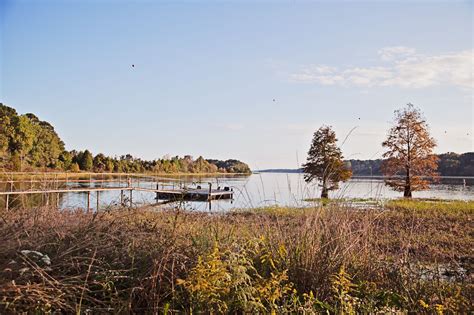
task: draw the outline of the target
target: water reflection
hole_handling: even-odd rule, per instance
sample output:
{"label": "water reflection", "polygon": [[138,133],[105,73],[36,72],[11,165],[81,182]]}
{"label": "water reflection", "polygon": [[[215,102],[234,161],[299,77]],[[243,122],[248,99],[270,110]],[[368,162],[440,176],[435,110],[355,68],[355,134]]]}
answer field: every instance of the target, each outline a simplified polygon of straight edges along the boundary
{"label": "water reflection", "polygon": [[[205,202],[187,202],[173,203],[172,206],[179,206],[183,208],[201,211],[223,211],[236,208],[251,208],[276,205],[287,206],[303,206],[308,204],[304,199],[319,198],[320,190],[317,184],[305,184],[302,174],[288,173],[261,173],[248,176],[204,177],[186,176],[178,176],[161,177],[159,182],[158,187],[171,189],[175,188],[194,187],[201,184],[213,183],[213,187],[231,186],[234,190],[234,200],[218,200],[211,203]],[[132,197],[127,190],[123,196],[120,190],[110,191],[93,192],[89,194],[85,192],[73,192],[49,194],[21,195],[11,195],[9,201],[9,207],[33,207],[41,205],[56,205],[62,208],[87,208],[88,203],[91,209],[97,209],[97,198],[99,198],[99,208],[103,209],[132,204],[136,206],[144,204],[163,203],[165,200],[155,200],[155,192],[134,191]],[[40,180],[33,180],[22,182],[9,183],[1,182],[0,191],[14,191],[56,189],[70,189],[80,187],[104,188],[109,187],[127,187],[129,184],[126,177],[101,176],[98,181],[90,183],[90,177],[71,180],[59,180],[47,183]],[[384,185],[382,178],[354,178],[341,185],[339,190],[331,192],[330,198],[362,198],[381,199],[401,197],[401,193],[393,191]],[[440,182],[431,186],[430,190],[413,193],[415,198],[431,198],[465,200],[474,200],[474,178],[442,178]],[[158,183],[148,176],[133,180],[133,186],[150,189],[156,188]],[[5,207],[5,198],[1,198],[0,205]]]}

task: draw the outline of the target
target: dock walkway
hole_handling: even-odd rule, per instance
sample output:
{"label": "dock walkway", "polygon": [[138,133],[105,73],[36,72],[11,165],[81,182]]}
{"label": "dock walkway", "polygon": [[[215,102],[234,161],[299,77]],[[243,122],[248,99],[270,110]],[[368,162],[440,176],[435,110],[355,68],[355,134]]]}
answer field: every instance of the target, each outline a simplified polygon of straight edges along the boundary
{"label": "dock walkway", "polygon": [[[14,190],[11,185],[9,191],[0,191],[0,196],[6,196],[5,205],[7,210],[9,205],[9,197],[13,195],[23,195],[44,194],[46,195],[70,193],[87,193],[87,208],[90,208],[91,193],[96,193],[97,197],[97,209],[99,209],[100,192],[113,191],[120,191],[120,196],[121,204],[125,204],[125,192],[129,193],[128,201],[132,207],[133,191],[156,193],[155,200],[180,201],[208,201],[233,198],[234,191],[227,187],[224,189],[212,189],[212,184],[209,182],[209,189],[204,189],[199,186],[196,188],[179,188],[173,187],[168,188],[164,185],[160,186],[159,182],[146,182],[157,188],[148,188],[140,187],[140,181],[137,185],[133,185],[132,180],[127,180],[127,186],[107,187],[80,187],[62,188],[44,189]],[[103,180],[89,180],[89,184],[105,182],[113,182],[113,180],[101,181]],[[69,184],[76,182],[81,185],[88,180],[69,180]],[[123,181],[115,181],[120,185]],[[28,183],[27,179],[25,182]]]}

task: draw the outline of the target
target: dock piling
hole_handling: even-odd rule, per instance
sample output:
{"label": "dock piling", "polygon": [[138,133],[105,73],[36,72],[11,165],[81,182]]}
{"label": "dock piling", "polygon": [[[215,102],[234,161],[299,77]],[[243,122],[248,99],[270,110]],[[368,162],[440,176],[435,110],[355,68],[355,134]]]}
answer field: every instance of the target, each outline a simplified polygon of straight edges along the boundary
{"label": "dock piling", "polygon": [[156,193],[156,198],[155,198],[158,203],[159,197],[159,192],[158,194],[159,188],[159,184],[157,181],[156,188],[157,192]]}
{"label": "dock piling", "polygon": [[212,183],[209,183],[209,189],[208,200],[211,200],[212,192]]}

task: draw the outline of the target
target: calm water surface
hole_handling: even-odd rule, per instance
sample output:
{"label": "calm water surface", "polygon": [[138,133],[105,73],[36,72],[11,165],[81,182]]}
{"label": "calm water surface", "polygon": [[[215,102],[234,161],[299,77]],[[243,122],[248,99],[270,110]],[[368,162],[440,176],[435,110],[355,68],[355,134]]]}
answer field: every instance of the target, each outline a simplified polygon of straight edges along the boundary
{"label": "calm water surface", "polygon": [[[251,208],[275,205],[288,206],[303,206],[309,204],[303,200],[311,198],[319,198],[320,190],[317,184],[305,184],[302,174],[290,173],[261,173],[249,176],[229,177],[179,177],[180,182],[187,181],[189,188],[199,184],[207,188],[207,182],[213,183],[213,187],[222,187],[229,186],[234,189],[234,199],[213,201],[211,205],[206,202],[186,202],[179,205],[191,210],[208,211],[210,207],[212,211],[220,211],[238,208]],[[398,198],[403,194],[395,191],[384,185],[382,179],[352,179],[345,183],[341,184],[340,189],[330,193],[330,198],[368,198],[377,199]],[[432,186],[430,190],[413,193],[415,198],[429,198],[467,200],[474,200],[474,178],[445,178],[438,184]],[[65,208],[74,207],[85,207],[88,194],[80,193],[66,193],[61,200],[61,207]],[[102,192],[100,196],[101,207],[118,205],[120,201],[120,192]],[[134,191],[133,196],[133,202],[138,204],[155,202],[155,193]],[[156,183],[142,180],[133,184],[148,188],[156,187]],[[108,186],[113,187],[118,185],[113,183],[105,183],[99,186]],[[95,206],[95,199],[90,203]],[[96,196],[92,194],[92,199]]]}
{"label": "calm water surface", "polygon": [[[230,186],[234,191],[234,200],[218,200],[211,203],[205,202],[191,202],[173,203],[166,205],[173,207],[177,206],[198,211],[226,211],[232,209],[261,207],[277,205],[284,206],[303,206],[311,204],[304,199],[319,198],[320,190],[317,184],[305,184],[302,174],[292,173],[260,173],[249,176],[212,177],[195,177],[187,176],[163,178],[159,181],[168,185],[177,187],[186,183],[187,187],[194,188],[198,185],[208,188],[208,182],[212,183],[213,188]],[[330,198],[359,198],[384,199],[401,197],[402,193],[394,191],[384,185],[382,179],[371,178],[367,179],[353,179],[340,185],[340,189],[330,193]],[[467,200],[474,200],[474,178],[444,178],[439,184],[433,185],[429,191],[414,192],[414,198],[429,198]],[[58,195],[52,196],[39,195],[21,196],[12,196],[10,204],[25,207],[34,207],[48,202],[52,204],[58,203],[61,208],[87,208],[87,193],[71,193]],[[127,187],[126,181],[118,182],[118,178],[112,178],[111,182],[80,183],[76,182],[63,183],[49,188],[102,187]],[[102,191],[100,195],[100,208],[120,206],[120,191]],[[156,203],[155,193],[133,191],[133,205]],[[156,181],[142,177],[140,180],[134,179],[133,186],[139,186],[145,188],[156,188]],[[47,187],[33,189],[26,181],[13,188],[14,190],[43,189]],[[96,194],[94,191],[91,195],[91,207],[96,208]],[[125,202],[130,194],[125,192]],[[6,186],[0,190],[10,190]],[[4,204],[4,200],[0,200],[0,204]]]}

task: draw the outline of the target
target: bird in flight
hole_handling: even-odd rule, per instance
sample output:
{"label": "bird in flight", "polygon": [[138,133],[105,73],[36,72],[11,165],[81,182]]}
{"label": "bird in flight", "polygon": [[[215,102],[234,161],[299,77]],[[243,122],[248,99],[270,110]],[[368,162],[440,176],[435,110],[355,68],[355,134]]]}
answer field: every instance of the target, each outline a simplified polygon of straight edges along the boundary
{"label": "bird in flight", "polygon": [[132,65],[131,65],[133,69],[135,66],[133,63]]}
{"label": "bird in flight", "polygon": [[277,99],[273,99],[273,102],[277,101],[275,100]]}

